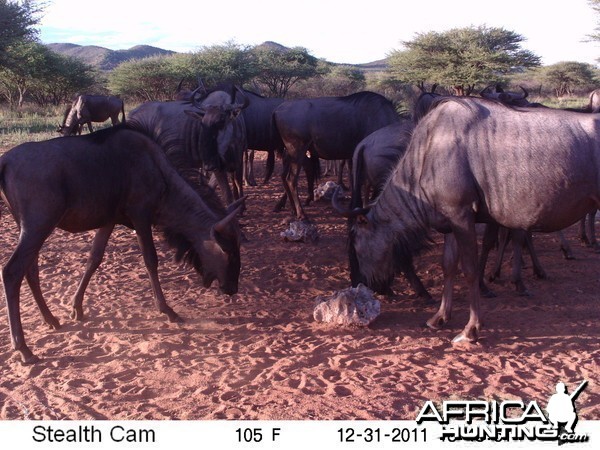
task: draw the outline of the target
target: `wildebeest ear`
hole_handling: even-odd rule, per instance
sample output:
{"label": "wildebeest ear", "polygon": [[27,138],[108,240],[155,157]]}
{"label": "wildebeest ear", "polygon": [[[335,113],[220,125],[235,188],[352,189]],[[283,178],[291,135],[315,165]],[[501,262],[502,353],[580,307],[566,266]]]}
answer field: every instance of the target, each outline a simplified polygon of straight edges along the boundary
{"label": "wildebeest ear", "polygon": [[204,111],[200,110],[184,110],[184,113],[189,116],[195,119],[200,120],[204,117],[205,113]]}
{"label": "wildebeest ear", "polygon": [[242,110],[242,108],[233,108],[231,112],[231,117],[232,119],[236,119],[238,117]]}

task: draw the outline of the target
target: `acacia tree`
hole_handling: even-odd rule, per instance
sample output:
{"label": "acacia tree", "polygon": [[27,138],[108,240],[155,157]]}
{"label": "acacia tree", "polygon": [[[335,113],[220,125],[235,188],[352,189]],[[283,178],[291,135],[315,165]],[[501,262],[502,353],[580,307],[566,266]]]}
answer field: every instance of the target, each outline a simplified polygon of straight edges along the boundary
{"label": "acacia tree", "polygon": [[302,47],[286,48],[280,48],[273,46],[267,46],[264,45],[253,48],[253,54],[255,58],[257,71],[256,80],[259,84],[266,86],[272,96],[279,97],[285,97],[291,87],[300,80],[307,79],[312,77],[318,74],[318,59],[309,54],[308,50]]}
{"label": "acacia tree", "polygon": [[53,52],[49,52],[46,58],[46,70],[33,80],[29,90],[29,97],[39,105],[44,106],[51,104],[59,105],[73,99],[74,94],[90,91],[92,88],[97,94],[102,90],[98,83],[98,74],[94,71],[92,67],[78,59]]}
{"label": "acacia tree", "polygon": [[425,83],[439,84],[454,90],[457,95],[467,95],[477,86],[511,73],[516,69],[540,66],[540,58],[531,52],[521,48],[521,43],[524,39],[521,35],[503,28],[481,26],[477,27],[472,26],[464,28],[457,28],[442,32],[433,31],[424,33],[418,33],[414,40],[403,42],[406,49],[393,51],[389,56],[389,74],[392,79],[399,82],[421,85]]}
{"label": "acacia tree", "polygon": [[20,41],[6,48],[5,57],[7,62],[5,66],[0,66],[0,91],[9,103],[10,107],[21,107],[28,91],[35,84],[36,80],[51,76],[51,51],[47,49],[44,45],[31,41]]}
{"label": "acacia tree", "polygon": [[137,60],[131,60],[122,63],[113,70],[109,76],[109,88],[111,92],[122,96],[141,101],[166,100],[172,99],[176,87],[180,79],[181,75],[175,72],[175,68],[171,63],[171,57],[159,56],[155,56]]}
{"label": "acacia tree", "polygon": [[557,97],[561,97],[566,95],[570,96],[573,95],[575,90],[591,90],[597,81],[594,67],[590,64],[571,61],[566,62],[561,62],[542,68],[541,73],[543,81],[552,88]]}

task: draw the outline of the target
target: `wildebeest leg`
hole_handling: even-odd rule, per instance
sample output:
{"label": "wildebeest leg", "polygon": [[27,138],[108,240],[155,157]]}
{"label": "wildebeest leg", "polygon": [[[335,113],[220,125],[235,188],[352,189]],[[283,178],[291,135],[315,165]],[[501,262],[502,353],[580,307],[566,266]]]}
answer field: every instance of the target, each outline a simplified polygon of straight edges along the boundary
{"label": "wildebeest leg", "polygon": [[[478,274],[477,243],[477,237],[475,227],[475,223],[472,217],[466,216],[462,221],[454,223],[453,230],[457,243],[462,271],[468,288],[468,295],[470,307],[470,313],[469,320],[462,332],[453,339],[454,343],[465,341],[473,342],[477,340],[481,326],[480,321],[480,298]],[[450,311],[447,312],[449,317]]]}
{"label": "wildebeest leg", "polygon": [[343,179],[344,167],[347,163],[348,167],[348,170],[350,186],[354,185],[353,184],[352,175],[352,159],[345,159],[343,160],[337,161],[339,169],[338,174],[338,185],[342,187],[345,190],[349,189],[344,185]]}
{"label": "wildebeest leg", "polygon": [[257,186],[254,175],[253,166],[255,151],[251,149],[247,149],[244,153],[244,182],[246,186]]}
{"label": "wildebeest leg", "polygon": [[47,224],[40,224],[36,226],[22,226],[19,241],[11,257],[2,270],[2,277],[7,307],[12,346],[14,350],[20,352],[23,363],[27,364],[36,363],[40,359],[34,355],[26,344],[23,331],[20,312],[20,289],[23,279],[27,274],[35,275],[30,271],[44,242],[54,227],[55,221],[49,220]]}
{"label": "wildebeest leg", "polygon": [[458,270],[458,261],[459,263],[457,244],[454,234],[450,233],[444,235],[444,246],[442,260],[442,266],[444,278],[444,284],[441,302],[439,310],[432,318],[427,321],[426,325],[430,328],[435,329],[439,329],[450,320],[451,316],[453,288],[454,280]]}
{"label": "wildebeest leg", "polygon": [[301,204],[297,190],[298,181],[301,165],[296,162],[291,162],[290,160],[289,169],[284,178],[284,185],[286,188],[286,192],[290,200],[290,206],[292,210],[292,214],[300,221],[307,219]]}
{"label": "wildebeest leg", "polygon": [[580,240],[589,247],[592,247],[596,252],[600,252],[600,246],[597,241],[595,237],[595,219],[596,209],[588,213],[580,222]]}
{"label": "wildebeest leg", "polygon": [[35,260],[30,267],[26,274],[26,279],[31,290],[37,305],[45,321],[51,328],[56,330],[60,328],[60,323],[53,315],[49,309],[41,291],[39,277],[38,257],[36,256]]}
{"label": "wildebeest leg", "polygon": [[87,122],[87,126],[90,133],[93,133],[93,129],[92,124],[91,122]]}
{"label": "wildebeest leg", "polygon": [[403,258],[399,264],[399,269],[404,275],[407,279],[410,285],[415,292],[418,297],[423,299],[427,303],[434,303],[431,296],[416,273],[414,267],[412,258],[403,259]]}
{"label": "wildebeest leg", "polygon": [[560,249],[562,252],[565,259],[570,260],[575,259],[570,246],[565,237],[563,232],[558,230],[557,235],[558,236],[560,243]]}
{"label": "wildebeest leg", "polygon": [[214,170],[213,174],[217,182],[222,194],[225,197],[227,205],[233,203],[234,197],[230,185],[229,185],[227,173],[224,171],[218,170]]}
{"label": "wildebeest leg", "polygon": [[232,174],[233,197],[234,201],[244,196],[243,189],[243,167],[241,164]]}
{"label": "wildebeest leg", "polygon": [[152,236],[150,221],[140,224],[139,221],[134,221],[134,226],[139,245],[143,255],[144,260],[150,279],[154,295],[156,305],[159,311],[167,315],[170,322],[180,322],[184,321],[167,305],[159,280],[158,273],[158,259]]}
{"label": "wildebeest leg", "polygon": [[499,226],[496,224],[486,224],[482,241],[482,249],[479,261],[479,283],[481,295],[488,298],[492,298],[497,295],[485,284],[485,271],[490,251],[496,243],[499,231]]}
{"label": "wildebeest leg", "polygon": [[526,232],[523,230],[511,230],[512,241],[513,245],[513,258],[512,265],[511,282],[514,284],[518,294],[522,296],[530,296],[530,295],[522,280],[522,251],[526,238]]}
{"label": "wildebeest leg", "polygon": [[282,182],[284,188],[284,192],[280,199],[274,208],[273,212],[280,212],[285,206],[287,199],[291,194],[288,191],[288,187],[286,181],[287,174],[289,170],[289,164],[288,159],[286,154],[284,154],[282,164],[283,165],[282,170],[281,176]]}
{"label": "wildebeest leg", "polygon": [[[307,192],[308,196],[304,204],[308,206],[314,199],[315,182],[318,178],[318,176],[320,169],[320,165],[319,158],[315,155],[308,158],[304,158],[303,166],[307,180]],[[298,177],[299,179],[300,169],[298,169]]]}
{"label": "wildebeest leg", "polygon": [[84,316],[82,306],[85,291],[91,278],[101,263],[104,255],[105,249],[111,234],[114,228],[114,223],[105,227],[98,229],[93,240],[92,247],[86,264],[86,268],[72,301],[72,306],[71,319],[83,320]]}
{"label": "wildebeest leg", "polygon": [[511,237],[511,230],[505,227],[499,225],[498,230],[498,246],[495,264],[491,274],[488,281],[493,281],[500,277],[501,272],[501,268],[506,248]]}
{"label": "wildebeest leg", "polygon": [[546,279],[547,275],[540,263],[533,245],[533,237],[531,232],[526,232],[525,237],[525,242],[532,261],[533,266],[533,270],[536,277],[542,279]]}

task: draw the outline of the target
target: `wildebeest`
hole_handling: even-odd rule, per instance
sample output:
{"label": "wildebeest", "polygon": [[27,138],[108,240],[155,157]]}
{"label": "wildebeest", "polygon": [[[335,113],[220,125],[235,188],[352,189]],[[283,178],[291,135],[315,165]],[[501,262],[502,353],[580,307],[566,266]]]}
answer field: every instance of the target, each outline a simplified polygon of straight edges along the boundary
{"label": "wildebeest", "polygon": [[527,100],[528,94],[527,90],[521,86],[519,86],[522,91],[522,93],[509,92],[505,91],[500,85],[496,84],[493,88],[489,86],[484,89],[480,92],[481,97],[488,99],[496,100],[508,105],[515,106],[540,106],[537,104],[532,104]]}
{"label": "wildebeest", "polygon": [[[352,184],[351,189],[352,193],[350,205],[352,209],[361,208],[377,198],[398,161],[405,153],[411,137],[414,126],[411,120],[402,119],[397,123],[386,126],[372,133],[360,142],[354,151],[351,178]],[[420,280],[415,271],[411,258],[397,260],[399,270],[404,274],[417,295],[427,300],[431,300],[431,296]],[[353,280],[353,286],[357,285],[359,280]]]}
{"label": "wildebeest", "polygon": [[317,157],[328,160],[350,159],[356,146],[361,140],[374,131],[387,125],[397,122],[399,118],[393,104],[383,96],[370,92],[360,92],[344,97],[325,97],[284,101],[275,111],[273,115],[274,123],[285,146],[283,183],[294,214],[299,221],[307,219],[298,196],[297,187],[299,172],[308,152],[312,150]]}
{"label": "wildebeest", "polygon": [[410,139],[414,126],[410,120],[402,119],[396,123],[383,127],[367,136],[357,146],[352,157],[352,195],[351,208],[361,207],[373,200],[379,195],[384,185],[400,157],[404,155]]}
{"label": "wildebeest", "polygon": [[249,90],[243,89],[244,94],[248,100],[248,105],[242,112],[246,129],[246,135],[248,150],[245,154],[244,167],[244,180],[250,185],[256,185],[253,168],[254,152],[256,149],[268,152],[267,167],[267,171],[265,177],[265,184],[270,178],[274,168],[275,151],[283,151],[283,144],[278,134],[273,132],[272,121],[272,116],[274,111],[284,100],[281,98],[276,98],[264,97],[256,93]]}
{"label": "wildebeest", "polygon": [[544,232],[558,231],[574,223],[600,203],[600,117],[542,108],[515,109],[489,100],[469,98],[443,98],[417,125],[405,156],[399,162],[380,196],[372,207],[348,212],[356,220],[350,232],[349,254],[351,271],[367,285],[379,291],[387,290],[393,279],[395,271],[394,261],[399,251],[408,256],[413,254],[427,242],[430,227],[446,234],[443,263],[444,287],[440,309],[426,324],[435,330],[449,322],[452,305],[452,286],[460,262],[469,289],[470,315],[468,323],[454,341],[477,340],[481,326],[475,222],[491,222],[513,229]]}
{"label": "wildebeest", "polygon": [[[192,94],[193,102],[183,101],[159,102],[148,102],[141,105],[129,114],[128,124],[152,138],[163,148],[170,160],[175,161],[178,168],[185,170],[187,179],[197,177],[197,168],[213,172],[228,203],[243,196],[242,175],[243,154],[247,147],[245,125],[240,113],[248,104],[248,99],[237,87],[233,93],[216,89],[198,101]],[[233,193],[227,180],[227,173],[232,174],[234,191]],[[235,92],[242,98],[240,103],[236,101]]]}
{"label": "wildebeest", "polygon": [[93,132],[92,122],[104,122],[110,118],[113,126],[119,123],[119,114],[122,114],[122,121],[125,122],[124,102],[119,98],[114,96],[94,95],[79,95],[72,103],[65,113],[62,125],[60,125],[57,131],[65,136],[77,134],[81,134],[83,125],[87,124],[89,132]]}
{"label": "wildebeest", "polygon": [[109,236],[117,223],[134,229],[149,274],[156,305],[173,322],[182,320],[166,303],[158,278],[158,260],[152,237],[152,225],[162,229],[168,242],[177,250],[177,258],[190,262],[202,276],[204,286],[209,287],[216,278],[223,293],[231,294],[237,293],[240,268],[240,229],[235,217],[241,206],[226,212],[213,190],[207,188],[202,197],[181,178],[157,145],[144,135],[120,125],[85,136],[59,138],[46,141],[19,145],[0,157],[0,186],[2,196],[20,229],[19,241],[11,257],[1,271],[6,299],[13,348],[20,353],[25,364],[38,360],[26,345],[20,317],[19,294],[22,281],[25,276],[46,323],[56,330],[60,325],[47,306],[40,289],[38,270],[38,254],[45,240],[56,227],[75,233],[98,228],[84,274],[73,300],[73,318],[83,319],[82,301],[85,289],[93,273],[100,264]]}

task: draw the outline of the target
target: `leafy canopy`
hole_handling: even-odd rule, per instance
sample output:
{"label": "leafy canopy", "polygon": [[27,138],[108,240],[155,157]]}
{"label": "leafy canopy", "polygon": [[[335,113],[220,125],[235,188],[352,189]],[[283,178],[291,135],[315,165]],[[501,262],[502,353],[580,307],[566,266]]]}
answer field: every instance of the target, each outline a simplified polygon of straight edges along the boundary
{"label": "leafy canopy", "polygon": [[480,26],[462,28],[457,28],[442,32],[433,31],[424,33],[418,33],[415,39],[403,43],[407,50],[395,50],[389,55],[390,75],[393,80],[413,84],[433,83],[452,88],[460,95],[470,92],[475,86],[488,83],[516,70],[540,65],[540,58],[530,51],[521,48],[521,43],[524,39],[521,35],[503,28]]}

